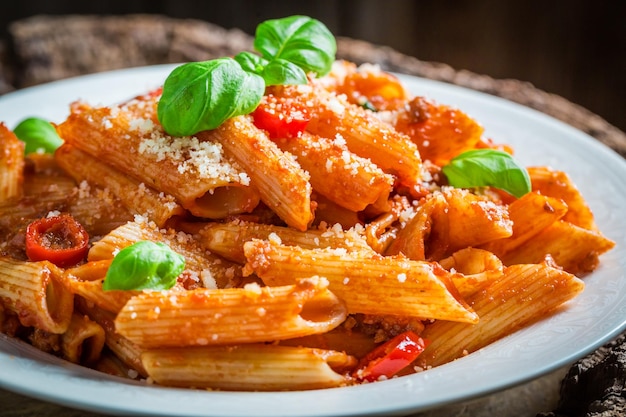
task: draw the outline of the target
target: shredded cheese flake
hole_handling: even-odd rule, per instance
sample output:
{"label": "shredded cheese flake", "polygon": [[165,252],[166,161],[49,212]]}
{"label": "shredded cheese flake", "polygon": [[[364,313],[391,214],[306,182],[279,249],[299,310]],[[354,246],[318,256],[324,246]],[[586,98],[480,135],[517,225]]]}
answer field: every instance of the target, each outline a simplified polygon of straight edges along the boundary
{"label": "shredded cheese flake", "polygon": [[238,182],[244,185],[250,185],[250,178],[236,163],[232,162],[225,157],[221,144],[208,140],[202,140],[194,136],[176,137],[168,135],[163,129],[161,125],[153,121],[156,98],[150,100],[132,100],[124,105],[111,107],[109,115],[101,120],[104,128],[111,129],[126,120],[127,126],[124,130],[141,138],[136,149],[139,154],[152,156],[156,162],[167,162],[175,165],[180,174],[193,174],[200,179],[219,179],[228,182]]}

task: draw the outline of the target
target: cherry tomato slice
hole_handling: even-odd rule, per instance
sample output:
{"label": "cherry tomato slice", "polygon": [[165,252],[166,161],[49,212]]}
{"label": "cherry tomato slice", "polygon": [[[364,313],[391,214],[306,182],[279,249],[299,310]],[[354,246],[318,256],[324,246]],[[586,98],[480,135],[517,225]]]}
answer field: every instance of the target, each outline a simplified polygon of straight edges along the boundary
{"label": "cherry tomato slice", "polygon": [[411,364],[424,350],[428,343],[427,341],[411,331],[407,331],[398,335],[374,349],[361,360],[358,368],[354,375],[357,379],[371,382],[377,380],[382,377],[389,378],[393,376]]}
{"label": "cherry tomato slice", "polygon": [[286,100],[280,100],[273,96],[266,96],[264,100],[255,110],[252,114],[255,125],[260,129],[267,131],[271,139],[288,138],[296,137],[305,130],[310,118],[303,109],[295,103],[291,103]]}
{"label": "cherry tomato slice", "polygon": [[26,237],[25,241],[27,257],[32,261],[38,261],[47,260],[60,267],[66,267],[74,265],[78,263],[85,258],[88,250],[89,236],[81,224],[68,214],[60,214],[60,215],[48,217],[36,220],[29,224],[26,231]]}

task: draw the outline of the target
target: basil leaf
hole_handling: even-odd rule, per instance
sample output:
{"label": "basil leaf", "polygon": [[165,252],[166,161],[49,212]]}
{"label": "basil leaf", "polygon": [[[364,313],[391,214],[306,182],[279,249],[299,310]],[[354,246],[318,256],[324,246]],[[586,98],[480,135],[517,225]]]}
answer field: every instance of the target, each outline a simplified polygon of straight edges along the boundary
{"label": "basil leaf", "polygon": [[284,59],[299,66],[306,72],[312,72],[319,76],[325,75],[329,72],[334,61],[337,47],[335,38],[326,26],[318,20],[305,16],[297,15],[280,19],[268,20],[258,25],[255,33],[254,48],[261,53],[263,57],[270,61],[276,59]]}
{"label": "basil leaf", "polygon": [[458,188],[469,188],[489,186],[503,190],[518,198],[531,191],[531,185],[530,178],[526,169],[517,163],[511,155],[503,151],[488,149],[478,149],[465,152],[455,157],[446,165],[442,169],[451,185]]}
{"label": "basil leaf", "polygon": [[31,117],[23,120],[14,128],[13,132],[21,141],[25,142],[25,154],[37,152],[53,153],[63,142],[53,125],[49,121],[36,117]]}
{"label": "basil leaf", "polygon": [[230,58],[219,58],[213,60],[183,64],[172,71],[165,81],[162,94],[157,109],[157,116],[165,131],[174,136],[189,136],[203,130],[210,130],[216,128],[229,118],[250,113],[257,107],[261,100],[265,90],[263,78],[253,73],[244,71],[238,62]]}
{"label": "basil leaf", "polygon": [[238,53],[234,58],[241,66],[243,70],[249,72],[254,73],[258,75],[262,75],[263,70],[269,61],[258,55],[247,51]]}
{"label": "basil leaf", "polygon": [[281,59],[275,59],[277,60],[270,61],[261,74],[263,77],[267,86],[274,85],[307,84],[308,80],[306,74],[302,68],[288,61]]}
{"label": "basil leaf", "polygon": [[178,276],[183,272],[185,265],[184,257],[171,250],[166,244],[160,242],[140,241],[123,249],[114,257],[103,282],[103,290],[142,290],[146,289],[157,290],[164,290],[172,288],[175,284]]}
{"label": "basil leaf", "polygon": [[308,81],[306,74],[299,66],[283,59],[277,59],[269,61],[260,56],[250,52],[243,52],[236,55],[234,59],[238,62],[245,71],[251,72],[259,75],[263,77],[266,86],[277,85],[300,84],[306,84]]}

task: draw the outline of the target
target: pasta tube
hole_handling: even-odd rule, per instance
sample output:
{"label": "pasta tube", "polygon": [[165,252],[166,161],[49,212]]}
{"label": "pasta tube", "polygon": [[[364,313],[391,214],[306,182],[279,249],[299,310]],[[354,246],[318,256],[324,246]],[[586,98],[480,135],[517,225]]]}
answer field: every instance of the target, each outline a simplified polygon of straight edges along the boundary
{"label": "pasta tube", "polygon": [[448,188],[442,191],[447,203],[447,216],[445,227],[448,233],[448,251],[452,252],[466,247],[477,246],[493,240],[510,237],[513,232],[513,223],[510,219],[508,208],[490,201],[483,197],[469,193],[466,189]]}
{"label": "pasta tube", "polygon": [[479,247],[492,252],[500,257],[515,250],[530,240],[544,229],[563,217],[567,213],[568,209],[567,205],[562,200],[542,195],[536,192],[530,192],[508,205],[509,217],[513,224],[511,237],[493,240]]}
{"label": "pasta tube", "polygon": [[18,315],[21,324],[25,326],[33,326],[54,334],[60,334],[66,331],[70,323],[73,310],[73,294],[66,290],[63,282],[64,278],[62,270],[48,261],[34,262],[23,262],[4,257],[0,257],[0,299],[5,307]]}
{"label": "pasta tube", "polygon": [[615,247],[615,242],[598,232],[579,227],[563,220],[559,220],[543,230],[527,243],[514,251],[504,254],[502,260],[505,265],[509,265],[525,263],[539,263],[548,256],[557,264],[569,272],[581,276],[593,271],[599,263],[599,255]]}
{"label": "pasta tube", "polygon": [[476,148],[480,142],[484,129],[481,125],[458,108],[436,103],[423,97],[418,96],[413,98],[393,113],[392,124],[399,131],[409,136],[413,142],[417,144],[423,160],[427,160],[439,165],[445,165],[455,156],[465,151]]}
{"label": "pasta tube", "polygon": [[61,347],[64,358],[74,363],[79,363],[88,366],[93,366],[99,359],[105,343],[105,333],[103,328],[98,324],[91,320],[86,315],[73,314],[72,318],[67,330],[61,337]]}
{"label": "pasta tube", "polygon": [[239,116],[228,120],[215,130],[201,132],[197,135],[205,140],[213,140],[221,144],[228,153],[243,167],[250,177],[251,182],[260,194],[261,200],[277,214],[288,225],[302,231],[306,230],[313,220],[313,210],[311,204],[311,191],[310,176],[296,161],[293,156],[284,152],[273,142],[269,138],[265,132],[255,126],[250,116]]}
{"label": "pasta tube", "polygon": [[24,192],[22,198],[15,200],[0,202],[0,231],[10,231],[23,226],[36,219],[44,216],[49,212],[55,210],[63,210],[68,204],[73,197],[76,191],[75,183],[72,178],[64,176],[57,176],[35,173],[37,174],[25,175]]}
{"label": "pasta tube", "polygon": [[128,371],[128,376],[134,375],[135,376],[139,375],[146,377],[147,373],[142,364],[141,357],[142,349],[134,343],[116,332],[114,323],[115,315],[92,304],[81,297],[76,297],[77,310],[86,315],[92,320],[100,325],[105,333],[105,345],[119,360],[133,372]]}
{"label": "pasta tube", "polygon": [[254,239],[268,239],[271,235],[275,235],[285,244],[306,248],[329,247],[342,247],[357,250],[372,251],[363,238],[355,231],[338,230],[334,228],[326,229],[310,229],[304,232],[298,231],[288,227],[256,223],[237,220],[230,222],[219,223],[213,222],[207,223],[180,225],[183,230],[188,230],[196,236],[203,247],[214,253],[232,261],[243,264],[246,260],[243,248],[245,242]]}
{"label": "pasta tube", "polygon": [[417,360],[417,364],[423,368],[440,365],[462,357],[514,332],[529,324],[546,317],[557,308],[580,293],[584,287],[584,283],[571,274],[546,264],[524,264],[506,268],[502,277],[468,298],[468,302],[482,319],[476,324],[470,325],[444,321],[437,321],[427,326],[420,336],[431,342]]}
{"label": "pasta tube", "polygon": [[131,104],[126,104],[120,106],[93,108],[84,104],[75,104],[69,117],[57,127],[58,133],[65,141],[129,176],[165,194],[175,197],[178,202],[196,216],[211,218],[221,218],[231,214],[251,211],[258,203],[259,199],[255,190],[248,186],[249,179],[240,169],[225,158],[221,145],[201,140],[197,137],[175,138],[165,134],[162,127],[140,113],[136,112]]}
{"label": "pasta tube", "polygon": [[[184,214],[183,208],[170,196],[157,192],[144,184],[124,174],[118,170],[104,163],[98,158],[92,156],[71,145],[64,144],[55,151],[55,158],[58,164],[79,183],[83,181],[109,191],[132,213],[139,214],[151,219],[159,226],[163,226],[170,217]],[[132,217],[127,214],[126,222]]]}
{"label": "pasta tube", "polygon": [[167,386],[254,391],[300,390],[329,388],[347,385],[351,379],[342,372],[356,365],[356,359],[341,352],[317,349],[271,345],[249,344],[247,345],[199,347],[179,349],[174,348],[145,351],[142,355],[142,361],[150,377],[159,384]]}
{"label": "pasta tube", "polygon": [[[439,259],[443,254],[447,252],[449,245],[446,216],[448,205],[445,199],[441,193],[434,193],[426,198],[423,204],[418,207],[413,215],[405,224],[401,226],[394,238],[384,252],[387,255],[396,255],[401,253],[411,259],[416,260],[420,260]],[[433,228],[433,223],[437,223],[437,229]]]}
{"label": "pasta tube", "polygon": [[88,301],[97,307],[112,313],[118,313],[131,297],[138,294],[138,291],[132,291],[112,290],[104,291],[102,288],[102,282],[111,263],[110,259],[98,261],[91,261],[79,266],[66,270],[66,281],[72,292]]}
{"label": "pasta tube", "polygon": [[108,350],[104,350],[101,355],[98,361],[94,366],[94,369],[107,374],[123,378],[128,378],[135,379],[140,375],[137,371],[127,365],[118,357],[112,352]]}
{"label": "pasta tube", "polygon": [[117,332],[143,348],[218,345],[272,341],[326,332],[338,326],[348,315],[344,304],[327,289],[327,280],[316,278],[298,280],[295,284],[278,287],[260,287],[256,284],[249,284],[242,288],[210,290],[202,289],[186,291],[146,292],[131,298],[114,320]]}
{"label": "pasta tube", "polygon": [[311,176],[310,181],[314,191],[340,206],[353,211],[361,211],[380,200],[386,201],[390,193],[394,180],[392,176],[385,173],[368,159],[362,158],[348,150],[343,140],[337,138],[333,140],[313,135],[307,132],[293,138],[281,139],[276,141],[282,150],[290,153],[296,156],[298,162]]}
{"label": "pasta tube", "polygon": [[23,171],[24,165],[24,152],[25,146],[24,142],[20,141],[10,129],[4,123],[0,123],[0,203],[11,200],[18,200],[23,194],[23,189],[24,175]]}
{"label": "pasta tube", "polygon": [[492,253],[485,250],[474,248],[465,248],[454,253],[449,257],[439,261],[440,265],[447,270],[454,270],[460,273],[452,275],[452,280],[459,293],[465,298],[473,294],[479,290],[485,285],[502,276],[504,267],[500,259]]}
{"label": "pasta tube", "polygon": [[273,90],[275,95],[301,101],[310,112],[311,119],[307,126],[307,131],[322,137],[331,138],[341,137],[350,151],[361,157],[369,159],[384,171],[395,175],[401,183],[407,186],[416,186],[421,179],[422,161],[417,147],[408,136],[395,130],[392,126],[380,120],[359,106],[349,103],[342,97],[317,86],[282,86]]}
{"label": "pasta tube", "polygon": [[476,323],[479,317],[463,302],[450,280],[450,274],[437,264],[410,260],[404,257],[389,257],[377,256],[370,253],[350,252],[344,249],[306,249],[283,245],[275,241],[252,240],[243,246],[248,262],[245,267],[245,272],[253,272],[261,278],[267,286],[286,285],[298,278],[313,274],[326,277],[330,283],[329,289],[345,301],[350,313],[385,314],[411,316],[427,319],[440,319]]}
{"label": "pasta tube", "polygon": [[562,219],[582,228],[598,232],[598,228],[594,220],[593,212],[575,184],[567,173],[544,166],[540,167],[535,166],[527,168],[531,181],[533,191],[556,199],[560,199],[564,201],[568,208],[567,212]]}

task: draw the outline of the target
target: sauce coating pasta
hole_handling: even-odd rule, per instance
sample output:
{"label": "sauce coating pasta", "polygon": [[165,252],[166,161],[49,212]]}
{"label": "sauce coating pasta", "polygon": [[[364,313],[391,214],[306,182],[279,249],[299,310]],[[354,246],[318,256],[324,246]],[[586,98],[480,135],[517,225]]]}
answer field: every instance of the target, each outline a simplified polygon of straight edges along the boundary
{"label": "sauce coating pasta", "polygon": [[[336,60],[330,73],[302,85],[267,86],[264,101],[279,118],[259,124],[251,114],[232,117],[216,128],[185,137],[170,136],[160,124],[157,109],[162,90],[148,91],[127,101],[96,107],[84,102],[71,103],[69,116],[54,127],[64,142],[53,154],[25,154],[19,140],[4,123],[0,128],[0,180],[0,330],[49,353],[95,369],[165,386],[252,391],[317,389],[368,383],[419,372],[460,358],[549,315],[584,290],[584,276],[597,268],[601,256],[615,245],[596,227],[590,207],[566,173],[543,166],[525,167],[531,190],[518,198],[495,186],[453,187],[442,169],[457,157],[471,150],[495,150],[514,155],[511,147],[485,138],[482,126],[468,114],[472,109],[458,109],[409,92],[397,77],[374,66]],[[110,266],[120,251],[142,241],[160,242],[185,259],[184,269],[170,289],[103,290]],[[89,234],[89,249],[84,257],[59,267],[44,259],[29,260],[26,250],[26,231],[31,223],[70,214]],[[303,109],[307,121],[283,134],[264,130],[279,123],[282,109]],[[413,356],[387,343],[409,337],[420,350]],[[406,363],[399,369],[370,361],[377,359],[399,353]],[[371,369],[394,369],[373,374]]]}

